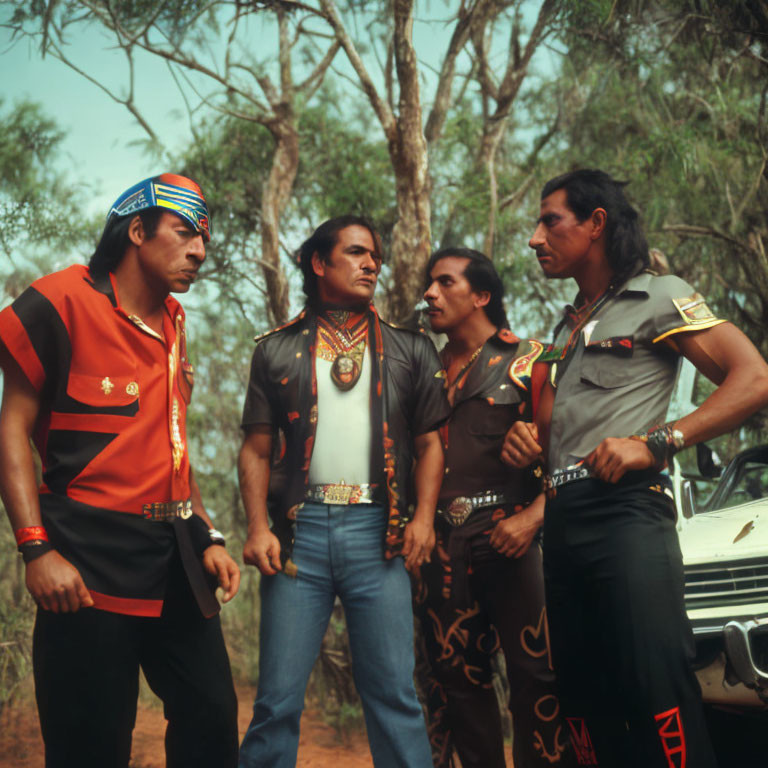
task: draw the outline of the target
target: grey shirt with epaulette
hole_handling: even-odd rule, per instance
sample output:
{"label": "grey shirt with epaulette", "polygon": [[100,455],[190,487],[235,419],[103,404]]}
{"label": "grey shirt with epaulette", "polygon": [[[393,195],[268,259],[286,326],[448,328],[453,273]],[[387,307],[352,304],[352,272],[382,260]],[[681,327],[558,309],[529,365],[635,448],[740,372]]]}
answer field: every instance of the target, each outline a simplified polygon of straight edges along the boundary
{"label": "grey shirt with epaulette", "polygon": [[[550,377],[556,386],[549,441],[549,471],[573,465],[588,455],[605,437],[624,437],[647,430],[664,422],[675,381],[680,357],[673,340],[675,333],[705,329],[724,321],[714,317],[701,296],[686,282],[673,275],[657,276],[644,272],[632,278],[585,323],[566,359],[554,362]],[[563,347],[572,331],[566,323],[555,337],[554,347]]]}

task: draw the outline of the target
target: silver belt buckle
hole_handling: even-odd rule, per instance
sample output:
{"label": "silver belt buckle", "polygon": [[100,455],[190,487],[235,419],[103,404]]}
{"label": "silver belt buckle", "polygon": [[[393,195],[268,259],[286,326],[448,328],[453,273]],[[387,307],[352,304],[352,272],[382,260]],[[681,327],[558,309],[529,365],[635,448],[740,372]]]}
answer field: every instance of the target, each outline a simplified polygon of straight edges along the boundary
{"label": "silver belt buckle", "polygon": [[332,484],[324,488],[324,503],[336,505],[346,505],[350,503],[350,499],[356,486],[339,484]]}
{"label": "silver belt buckle", "polygon": [[445,511],[444,517],[454,527],[462,525],[467,519],[474,509],[474,505],[472,499],[468,497],[457,497],[450,503]]}

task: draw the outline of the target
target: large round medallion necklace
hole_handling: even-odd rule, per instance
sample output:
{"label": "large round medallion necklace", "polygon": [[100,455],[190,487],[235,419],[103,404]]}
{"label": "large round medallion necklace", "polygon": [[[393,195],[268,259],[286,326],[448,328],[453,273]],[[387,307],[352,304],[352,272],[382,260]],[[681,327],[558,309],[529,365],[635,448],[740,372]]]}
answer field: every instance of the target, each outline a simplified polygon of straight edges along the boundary
{"label": "large round medallion necklace", "polygon": [[333,382],[341,391],[348,391],[355,386],[361,375],[366,345],[368,323],[366,314],[353,314],[346,310],[331,310],[318,318],[317,355],[332,363],[330,375]]}

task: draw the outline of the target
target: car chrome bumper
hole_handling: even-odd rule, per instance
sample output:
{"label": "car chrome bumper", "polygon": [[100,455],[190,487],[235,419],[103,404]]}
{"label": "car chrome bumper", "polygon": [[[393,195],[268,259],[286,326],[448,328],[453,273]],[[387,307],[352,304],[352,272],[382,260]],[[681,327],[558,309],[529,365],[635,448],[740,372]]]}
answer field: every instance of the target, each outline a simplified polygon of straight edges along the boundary
{"label": "car chrome bumper", "polygon": [[764,702],[768,697],[768,671],[760,668],[755,661],[752,645],[752,633],[766,625],[762,622],[750,620],[745,622],[739,621],[729,621],[723,629],[723,635],[726,654],[733,670],[741,682],[750,689],[755,690]]}

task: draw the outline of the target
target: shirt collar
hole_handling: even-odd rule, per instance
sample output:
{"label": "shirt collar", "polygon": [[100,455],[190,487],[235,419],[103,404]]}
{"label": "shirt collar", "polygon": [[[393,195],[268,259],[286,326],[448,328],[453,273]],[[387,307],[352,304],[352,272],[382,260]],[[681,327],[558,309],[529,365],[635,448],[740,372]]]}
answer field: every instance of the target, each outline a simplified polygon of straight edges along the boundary
{"label": "shirt collar", "polygon": [[[615,298],[639,296],[645,296],[649,295],[649,288],[651,280],[656,275],[648,270],[644,270],[626,280],[623,285],[618,288],[615,293]],[[577,294],[572,304],[567,304],[563,311],[563,316],[566,317],[572,314],[579,314],[576,305],[579,300],[580,294]]]}
{"label": "shirt collar", "polygon": [[[98,292],[106,296],[114,308],[124,313],[119,301],[119,295],[113,273],[94,278],[88,269],[88,280],[94,289]],[[169,315],[174,322],[181,308],[180,303],[169,294],[164,301],[166,309]]]}

